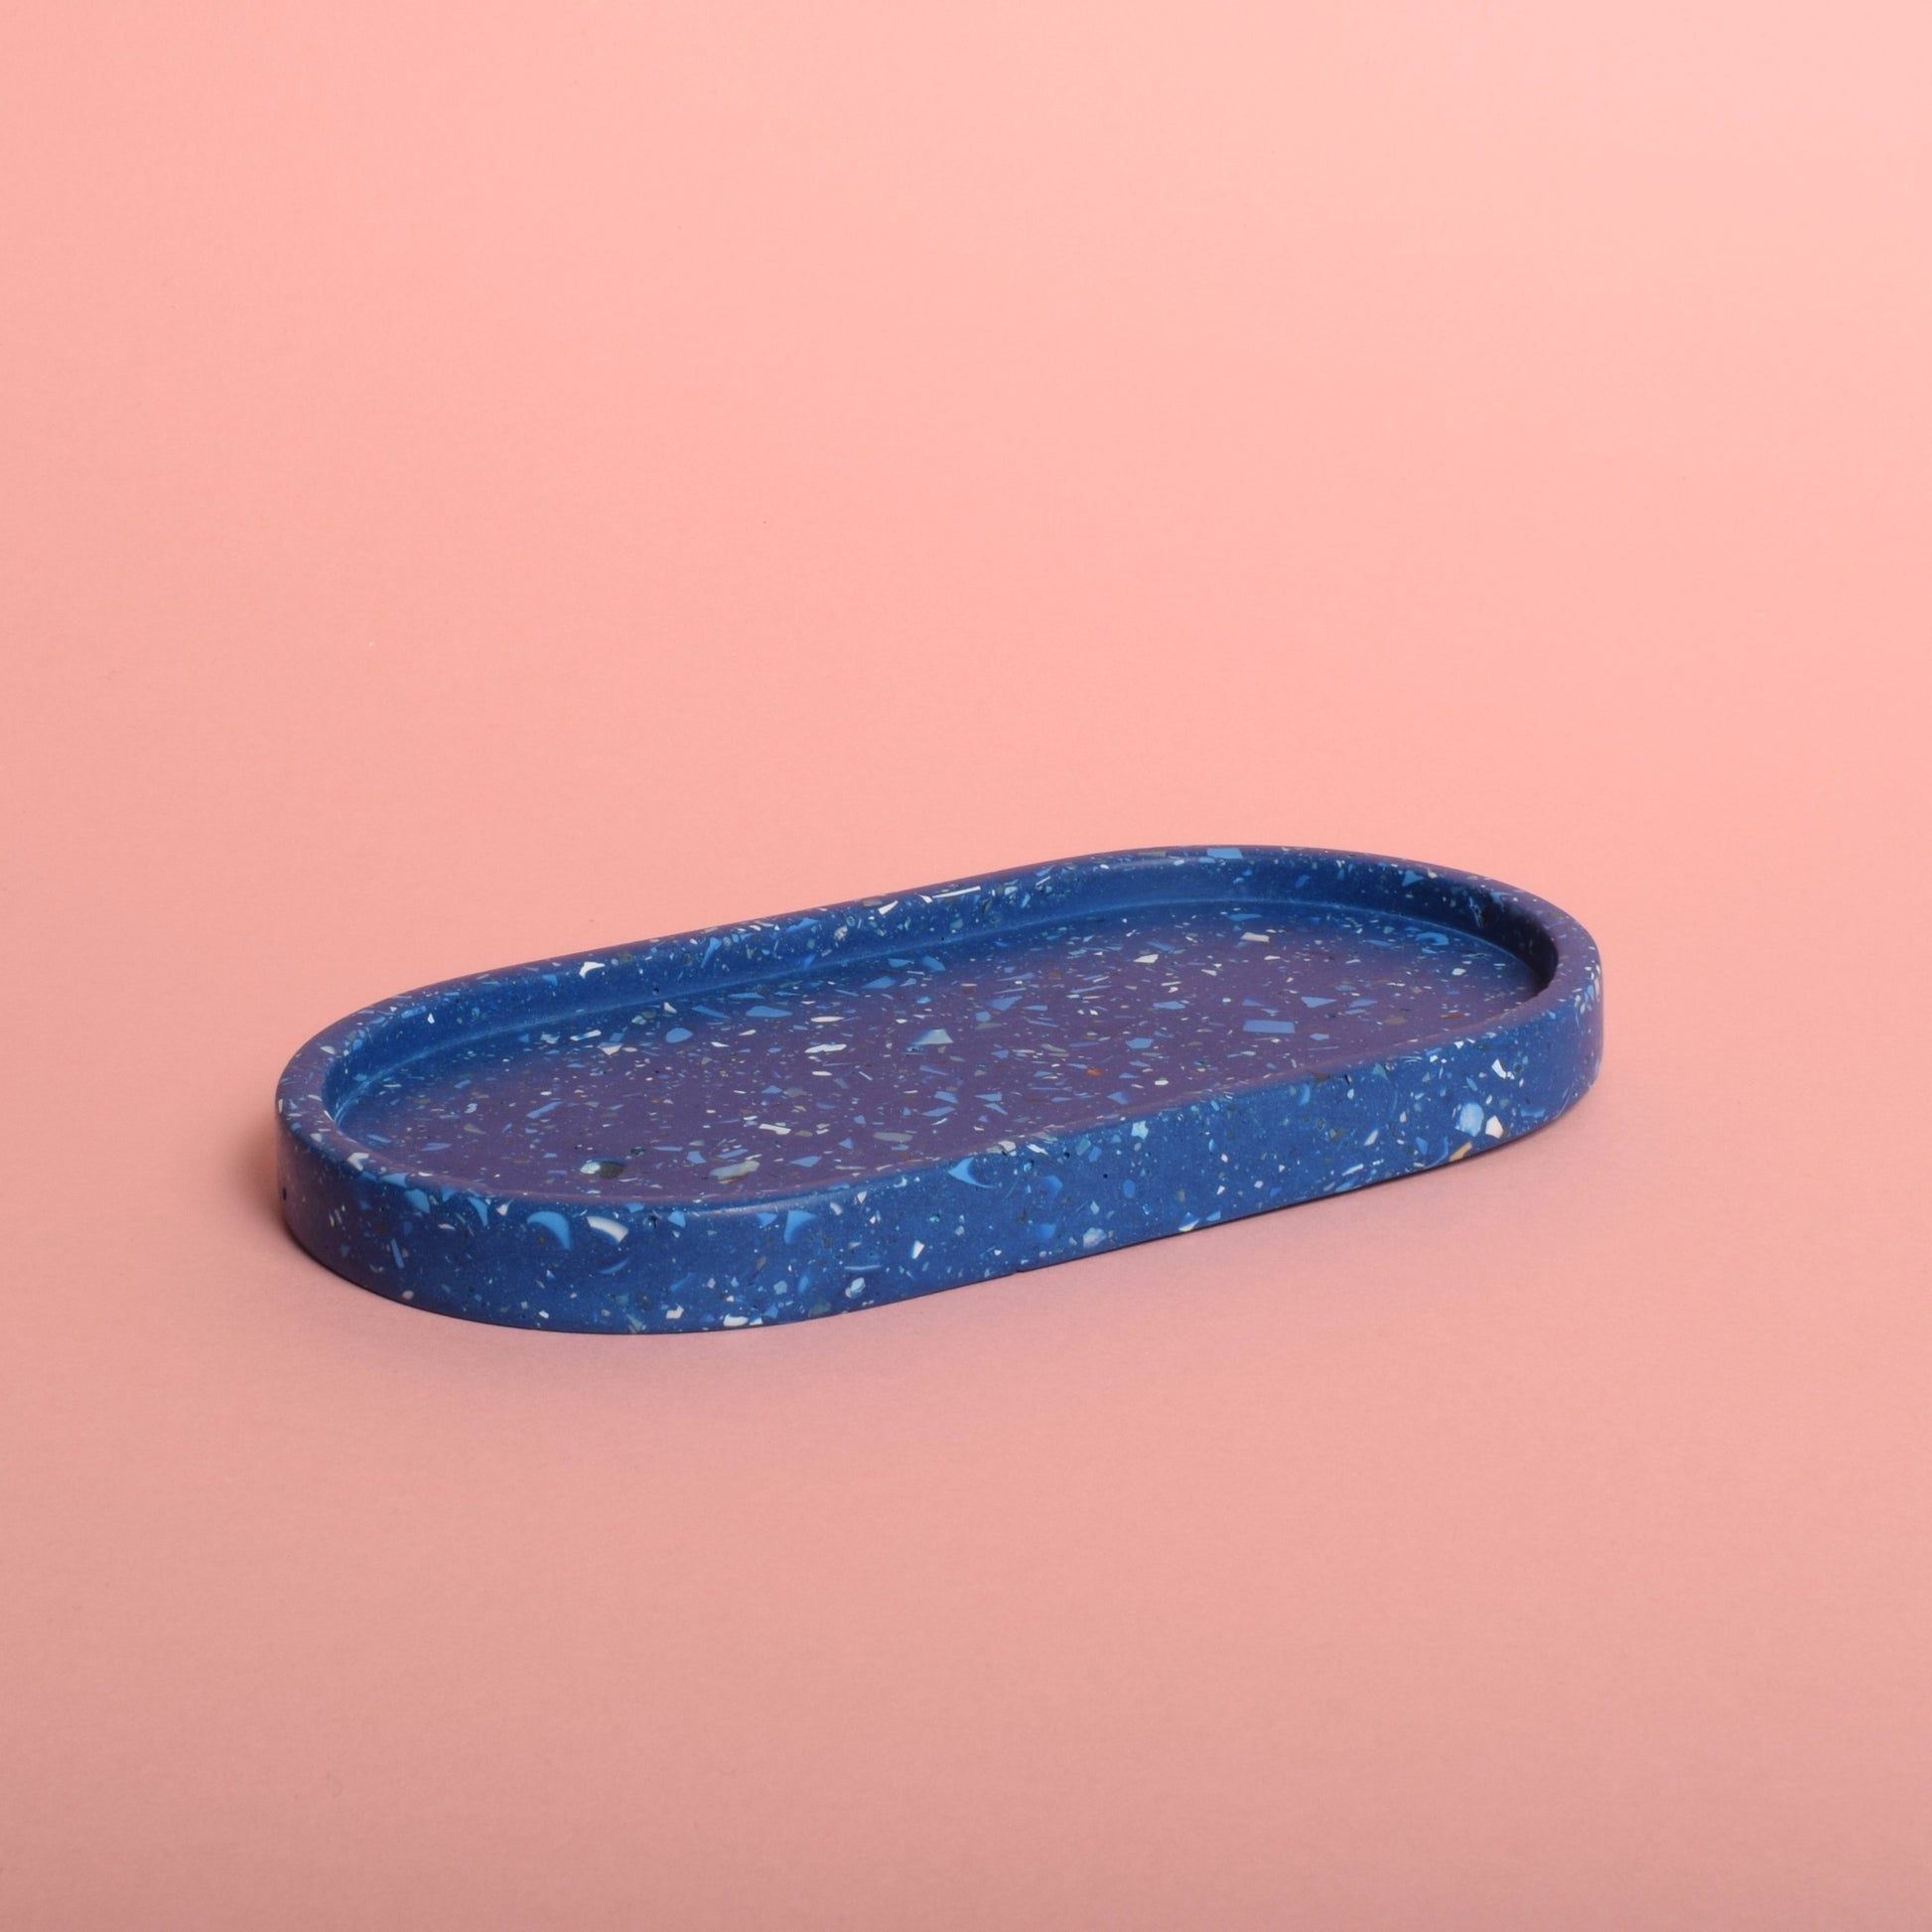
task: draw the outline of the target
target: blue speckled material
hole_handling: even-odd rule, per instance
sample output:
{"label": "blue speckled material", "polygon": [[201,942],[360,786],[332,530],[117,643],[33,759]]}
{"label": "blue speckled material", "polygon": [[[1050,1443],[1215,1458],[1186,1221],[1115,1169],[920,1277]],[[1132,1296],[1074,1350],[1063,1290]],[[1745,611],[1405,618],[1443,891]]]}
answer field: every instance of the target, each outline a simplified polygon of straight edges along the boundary
{"label": "blue speckled material", "polygon": [[568,1330],[643,1332],[761,1325],[895,1301],[1364,1186],[1491,1150],[1556,1118],[1589,1087],[1601,1053],[1600,965],[1588,934],[1553,906],[1488,880],[1384,859],[1290,848],[1189,848],[1103,855],[484,974],[402,996],[348,1017],[301,1049],[278,1090],[283,1210],[300,1243],[333,1270],[385,1296],[472,1319]]}

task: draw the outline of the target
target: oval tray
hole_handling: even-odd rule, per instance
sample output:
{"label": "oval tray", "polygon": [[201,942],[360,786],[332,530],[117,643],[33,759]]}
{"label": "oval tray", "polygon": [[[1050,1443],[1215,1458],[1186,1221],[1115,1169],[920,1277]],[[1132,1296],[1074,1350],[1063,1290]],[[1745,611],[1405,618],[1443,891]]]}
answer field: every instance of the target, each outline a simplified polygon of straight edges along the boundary
{"label": "oval tray", "polygon": [[567,1330],[649,1332],[759,1325],[887,1303],[1344,1191],[1488,1152],[1563,1113],[1595,1077],[1602,1039],[1598,953],[1583,927],[1551,905],[1482,878],[1385,859],[1305,849],[1208,847],[1096,856],[488,973],[402,995],[343,1020],[294,1056],[278,1090],[281,1194],[288,1225],[310,1254],[356,1284],[415,1306],[485,1321]]}

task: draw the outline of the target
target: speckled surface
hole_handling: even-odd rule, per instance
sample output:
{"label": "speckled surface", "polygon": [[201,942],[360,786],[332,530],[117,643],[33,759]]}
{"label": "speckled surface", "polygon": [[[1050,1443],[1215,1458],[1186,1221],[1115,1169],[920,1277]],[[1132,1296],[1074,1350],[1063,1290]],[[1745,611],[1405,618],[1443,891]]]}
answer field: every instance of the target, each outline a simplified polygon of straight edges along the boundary
{"label": "speckled surface", "polygon": [[352,1016],[306,1045],[285,1070],[278,1098],[283,1211],[305,1248],[350,1281],[422,1308],[512,1325],[630,1332],[749,1326],[864,1308],[1346,1190],[1488,1152],[1556,1117],[1587,1088],[1601,1055],[1600,973],[1589,935],[1555,907],[1489,881],[1395,861],[1291,848],[1189,848],[1102,855],[482,975],[405,995]]}

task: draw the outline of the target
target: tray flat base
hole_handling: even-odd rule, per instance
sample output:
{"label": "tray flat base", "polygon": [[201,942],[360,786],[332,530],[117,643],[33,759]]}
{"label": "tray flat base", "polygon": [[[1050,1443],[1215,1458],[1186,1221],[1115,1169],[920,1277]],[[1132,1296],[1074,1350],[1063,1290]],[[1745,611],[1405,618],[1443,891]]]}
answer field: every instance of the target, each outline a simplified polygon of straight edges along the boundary
{"label": "tray flat base", "polygon": [[979,933],[838,971],[765,980],[717,995],[579,1014],[566,1026],[450,1042],[383,1076],[337,1113],[345,1126],[392,1160],[489,1191],[518,1190],[580,1198],[702,1203],[775,1195],[972,1156],[1000,1140],[1086,1131],[1123,1115],[1377,1057],[1490,1023],[1538,990],[1531,968],[1504,947],[1405,915],[1324,906],[1234,905],[1142,907],[1015,934]]}

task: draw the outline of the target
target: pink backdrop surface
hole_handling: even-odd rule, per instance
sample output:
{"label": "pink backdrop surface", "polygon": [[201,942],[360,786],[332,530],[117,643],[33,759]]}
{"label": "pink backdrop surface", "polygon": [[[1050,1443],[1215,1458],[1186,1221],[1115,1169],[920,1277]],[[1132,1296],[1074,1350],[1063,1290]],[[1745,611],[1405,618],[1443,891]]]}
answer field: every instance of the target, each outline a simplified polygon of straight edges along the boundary
{"label": "pink backdrop surface", "polygon": [[[1932,1488],[1926,723],[1932,626],[1932,14],[1911,5],[707,7],[13,6],[0,26],[0,615],[4,621],[4,1318],[0,1371],[0,1921],[36,1932],[371,1928],[1921,1928],[1932,1922]],[[1575,910],[1605,948],[1610,1048],[1598,1091],[1552,1131],[1452,1173],[931,1300],[794,1328],[658,1342],[500,1332],[391,1307],[321,1272],[279,1230],[269,1177],[272,1081],[305,1035],[359,1003],[444,975],[1099,848],[1189,841],[1307,841],[1490,871]]]}

